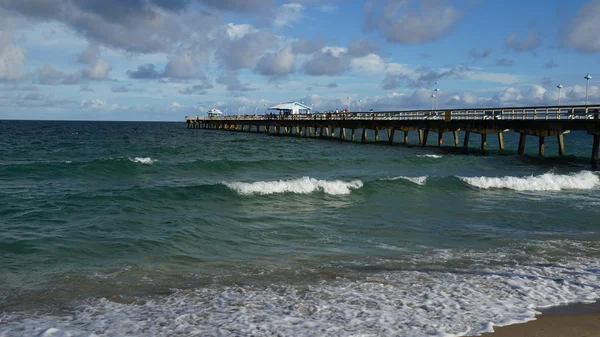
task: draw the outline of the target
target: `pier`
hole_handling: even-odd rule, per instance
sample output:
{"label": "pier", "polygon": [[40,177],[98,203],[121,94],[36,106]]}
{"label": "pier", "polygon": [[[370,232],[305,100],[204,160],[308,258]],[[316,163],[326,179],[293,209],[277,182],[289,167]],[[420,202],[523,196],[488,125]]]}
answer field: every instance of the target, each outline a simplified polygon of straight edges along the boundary
{"label": "pier", "polygon": [[[393,144],[399,132],[404,145],[413,144],[424,147],[432,133],[437,135],[437,145],[442,146],[445,134],[451,135],[454,146],[468,149],[476,134],[480,137],[480,150],[486,152],[488,136],[497,137],[500,150],[504,150],[503,134],[507,132],[515,132],[520,134],[517,154],[524,155],[527,138],[538,137],[538,156],[545,156],[546,137],[555,137],[558,147],[558,156],[565,156],[564,135],[576,130],[584,131],[593,136],[590,162],[593,167],[597,169],[600,144],[600,105],[591,105],[488,108],[367,112],[337,112],[294,114],[272,114],[233,116],[185,116],[188,129],[207,129],[243,132],[261,132],[269,134],[282,134],[303,137],[336,138],[334,139],[365,143],[369,142],[367,130],[372,130],[373,141],[379,141],[380,132],[387,135],[387,141]],[[463,140],[459,139],[459,131],[464,131]],[[411,139],[410,133],[415,134]]]}

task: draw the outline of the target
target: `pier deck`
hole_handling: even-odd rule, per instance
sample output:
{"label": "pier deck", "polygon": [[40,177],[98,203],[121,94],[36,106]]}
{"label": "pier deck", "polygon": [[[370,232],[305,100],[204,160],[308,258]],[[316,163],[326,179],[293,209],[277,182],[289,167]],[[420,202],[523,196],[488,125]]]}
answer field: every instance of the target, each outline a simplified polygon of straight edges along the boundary
{"label": "pier deck", "polygon": [[438,134],[437,145],[442,145],[444,133],[453,132],[454,146],[459,147],[458,131],[465,131],[462,147],[468,148],[471,134],[479,134],[481,138],[481,150],[486,151],[488,134],[497,135],[500,150],[504,150],[503,133],[511,130],[520,134],[518,153],[523,155],[526,141],[528,135],[538,137],[538,154],[544,157],[545,137],[557,136],[559,157],[565,155],[565,151],[563,135],[573,130],[582,130],[593,136],[592,146],[591,163],[595,169],[598,164],[598,151],[600,147],[600,105],[577,105],[568,106],[513,107],[495,108],[366,112],[342,112],[303,114],[272,114],[210,117],[202,116],[185,116],[187,127],[193,129],[210,129],[253,132],[264,132],[270,134],[284,134],[308,137],[333,137],[343,140],[355,141],[359,130],[361,143],[367,142],[367,130],[373,130],[375,141],[379,141],[379,131],[387,132],[387,140],[393,143],[396,131],[403,132],[404,143],[408,145],[408,135],[412,130],[418,134],[418,145],[426,146],[429,134],[433,132]]}

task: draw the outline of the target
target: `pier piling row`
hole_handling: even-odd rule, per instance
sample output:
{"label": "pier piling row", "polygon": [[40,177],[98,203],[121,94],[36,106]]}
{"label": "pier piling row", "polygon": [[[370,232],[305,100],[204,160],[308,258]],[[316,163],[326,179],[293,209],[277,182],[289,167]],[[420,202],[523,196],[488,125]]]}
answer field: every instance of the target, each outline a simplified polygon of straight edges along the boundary
{"label": "pier piling row", "polygon": [[505,150],[503,134],[511,130],[520,134],[517,154],[524,155],[527,136],[534,136],[538,138],[538,156],[545,156],[546,137],[556,137],[559,157],[565,155],[564,135],[573,130],[585,131],[593,137],[591,164],[595,169],[598,164],[598,152],[600,148],[600,105],[557,106],[473,109],[427,110],[380,112],[358,112],[295,114],[286,115],[276,114],[208,117],[204,116],[185,116],[188,129],[206,129],[256,133],[262,132],[267,134],[326,138],[365,143],[369,142],[367,130],[372,130],[373,140],[378,143],[380,132],[387,134],[387,142],[393,144],[397,132],[403,132],[402,144],[410,145],[409,133],[415,132],[417,136],[414,145],[427,147],[430,133],[437,134],[437,146],[443,146],[444,133],[452,133],[454,147],[461,147],[458,131],[464,131],[463,148],[468,151],[472,134],[480,135],[480,151],[487,151],[487,135],[497,135],[499,150]]}

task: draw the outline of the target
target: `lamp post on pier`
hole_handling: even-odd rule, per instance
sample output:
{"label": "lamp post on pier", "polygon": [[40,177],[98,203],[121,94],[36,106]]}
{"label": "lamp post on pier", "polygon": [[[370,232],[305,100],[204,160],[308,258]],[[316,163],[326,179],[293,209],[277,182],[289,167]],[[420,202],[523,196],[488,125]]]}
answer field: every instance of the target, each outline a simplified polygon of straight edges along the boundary
{"label": "lamp post on pier", "polygon": [[557,84],[558,92],[558,106],[560,106],[561,93],[561,89],[564,87],[560,84],[558,86]]}
{"label": "lamp post on pier", "polygon": [[585,104],[587,107],[588,103],[588,95],[589,81],[592,77],[589,73],[585,76],[586,82],[586,97]]}
{"label": "lamp post on pier", "polygon": [[432,101],[432,110],[434,110],[435,102],[436,95],[434,94],[431,95]]}
{"label": "lamp post on pier", "polygon": [[363,103],[362,99],[360,99],[358,100],[359,106],[359,112],[362,112],[362,101]]}

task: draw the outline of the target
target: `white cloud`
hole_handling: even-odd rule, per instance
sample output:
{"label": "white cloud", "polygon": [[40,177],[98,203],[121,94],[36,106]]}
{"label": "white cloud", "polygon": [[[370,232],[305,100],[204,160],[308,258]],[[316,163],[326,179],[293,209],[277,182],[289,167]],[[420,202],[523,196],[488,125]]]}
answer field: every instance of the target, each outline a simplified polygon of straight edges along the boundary
{"label": "white cloud", "polygon": [[465,13],[451,6],[444,5],[445,1],[424,1],[420,2],[420,12],[412,10],[408,7],[412,1],[404,1],[388,0],[382,9],[378,10],[377,2],[371,0],[364,5],[367,12],[367,27],[371,28],[376,27],[382,31],[388,41],[406,44],[417,44],[435,40],[447,35],[452,31],[457,23],[464,17]]}
{"label": "white cloud", "polygon": [[98,109],[105,108],[109,105],[108,104],[106,100],[96,99],[92,99],[94,100],[83,100],[80,104],[80,108],[87,108]]}
{"label": "white cloud", "polygon": [[347,53],[347,49],[343,47],[333,46],[326,46],[321,49],[321,52],[326,53],[330,53],[335,57],[340,57],[340,55]]}
{"label": "white cloud", "polygon": [[0,81],[11,81],[19,79],[21,76],[21,67],[25,60],[25,51],[19,46],[14,43],[13,35],[14,21],[0,8],[0,34]]}
{"label": "white cloud", "polygon": [[463,74],[466,79],[477,81],[494,83],[507,84],[513,84],[524,81],[523,76],[506,73],[494,73],[479,71],[468,70]]}
{"label": "white cloud", "polygon": [[530,32],[523,40],[519,41],[519,36],[517,32],[513,32],[505,38],[505,44],[507,48],[512,49],[519,52],[532,50],[539,46],[541,43],[539,36],[536,32]]}
{"label": "white cloud", "polygon": [[226,27],[226,32],[230,40],[238,40],[242,38],[248,34],[256,31],[256,30],[252,25],[246,24],[241,24],[237,25],[232,23],[229,23]]}
{"label": "white cloud", "polygon": [[351,62],[351,67],[358,70],[371,73],[380,73],[385,71],[387,67],[385,61],[381,57],[374,53],[370,53],[369,55],[362,57],[357,58],[353,58]]}
{"label": "white cloud", "polygon": [[[438,93],[440,108],[478,108],[508,106],[521,106],[552,105],[557,103],[558,93],[554,88],[548,89],[539,85],[530,86],[507,87],[500,91],[476,93],[469,91],[460,92],[442,91]],[[355,112],[358,108],[355,97],[362,97],[362,112],[371,109],[378,111],[390,111],[420,109],[431,109],[431,89],[419,88],[408,92],[398,91],[390,92],[384,95],[366,96],[353,96],[351,110]],[[310,105],[314,105],[315,110],[330,110],[347,106],[348,101],[342,97],[328,97],[314,94],[310,94],[302,99]],[[585,87],[581,86],[564,87],[561,96],[561,103],[568,104],[582,104],[585,99]],[[592,85],[589,89],[589,101],[600,101],[600,87]]]}
{"label": "white cloud", "polygon": [[259,61],[256,67],[256,71],[261,74],[267,76],[274,76],[272,77],[284,76],[293,72],[295,64],[296,59],[296,55],[292,51],[292,47],[288,47],[283,49],[276,53],[268,53],[263,56]]}
{"label": "white cloud", "polygon": [[326,4],[318,6],[319,12],[324,13],[330,14],[337,13],[339,9],[337,6],[329,4]]}
{"label": "white cloud", "polygon": [[318,7],[318,9],[320,12],[330,14],[337,13],[338,11],[339,10],[337,6],[329,4],[323,4]]}
{"label": "white cloud", "polygon": [[111,65],[107,62],[102,60],[98,60],[88,69],[84,69],[84,73],[89,79],[96,80],[103,80],[108,79],[108,74],[112,69]]}
{"label": "white cloud", "polygon": [[21,73],[20,69],[25,59],[25,53],[23,49],[13,44],[9,44],[7,45],[0,45],[0,80],[15,80],[21,77]]}
{"label": "white cloud", "polygon": [[600,36],[598,33],[600,30],[600,0],[594,0],[581,7],[577,15],[571,21],[568,25],[563,36],[563,40],[567,46],[569,46],[584,52],[595,52],[600,51]]}
{"label": "white cloud", "polygon": [[296,22],[300,21],[304,14],[305,8],[302,4],[296,3],[288,3],[290,4],[285,4],[280,7],[275,14],[275,18],[274,23],[275,25],[280,27],[285,26],[289,26]]}

